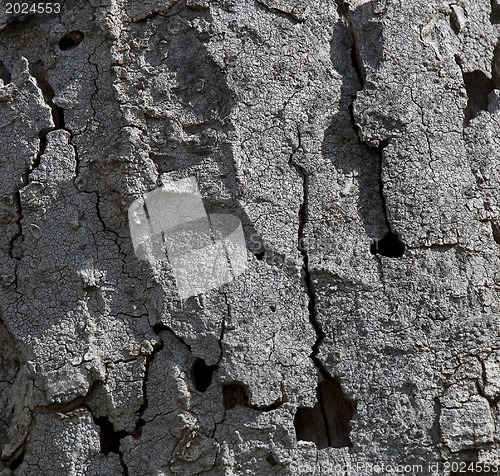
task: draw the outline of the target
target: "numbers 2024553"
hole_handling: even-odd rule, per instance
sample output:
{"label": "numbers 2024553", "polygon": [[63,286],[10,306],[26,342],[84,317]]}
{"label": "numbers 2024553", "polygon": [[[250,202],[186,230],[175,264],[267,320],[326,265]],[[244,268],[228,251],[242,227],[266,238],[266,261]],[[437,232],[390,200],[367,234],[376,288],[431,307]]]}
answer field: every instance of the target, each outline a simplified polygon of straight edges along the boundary
{"label": "numbers 2024553", "polygon": [[6,8],[5,13],[8,14],[21,14],[36,13],[41,14],[45,13],[49,14],[52,13],[59,14],[61,7],[61,3],[35,3],[31,4],[25,3],[6,3],[5,8]]}

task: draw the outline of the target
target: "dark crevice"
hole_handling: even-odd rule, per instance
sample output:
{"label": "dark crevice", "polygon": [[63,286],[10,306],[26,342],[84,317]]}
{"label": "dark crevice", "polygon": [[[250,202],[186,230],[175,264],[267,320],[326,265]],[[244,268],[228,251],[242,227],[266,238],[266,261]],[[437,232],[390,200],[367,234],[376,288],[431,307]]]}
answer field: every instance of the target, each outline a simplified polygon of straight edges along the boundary
{"label": "dark crevice", "polygon": [[0,78],[3,82],[5,86],[11,82],[11,74],[10,72],[2,61],[0,61]]}
{"label": "dark crevice", "polygon": [[449,21],[449,25],[450,27],[456,35],[459,35],[461,30],[461,26],[460,21],[454,11],[452,11],[450,15]]}
{"label": "dark crevice", "polygon": [[499,0],[491,0],[491,7],[490,22],[493,24],[499,24],[500,22],[500,4]]}
{"label": "dark crevice", "polygon": [[[152,352],[146,357],[145,368],[145,373],[142,384],[143,402],[138,410],[138,418],[135,431],[133,432],[133,436],[138,437],[140,436],[142,427],[144,426],[146,422],[143,418],[144,413],[148,406],[147,389],[147,385],[149,378],[149,371],[151,364],[157,353],[161,351],[164,346],[164,342],[160,339],[159,343],[154,348]],[[162,323],[157,323],[152,326],[153,331],[157,336],[164,331],[168,332],[184,344],[189,351],[191,351],[190,347],[187,343],[174,333],[170,327]]]}
{"label": "dark crevice", "polygon": [[350,422],[355,413],[356,407],[355,402],[349,400],[344,396],[339,379],[326,378],[321,381],[317,388],[317,397],[318,401],[315,406],[311,408],[303,407],[298,407],[294,420],[294,424],[297,440],[308,441],[314,442],[319,449],[330,447],[339,448],[352,446],[349,436],[350,428]]}
{"label": "dark crevice", "polygon": [[494,53],[492,63],[492,78],[495,89],[500,89],[500,40],[499,40],[494,50]]}
{"label": "dark crevice", "polygon": [[247,391],[244,385],[240,383],[234,383],[230,384],[225,384],[222,386],[223,396],[223,400],[224,406],[226,410],[236,407],[237,405],[244,406],[248,406],[249,401],[248,398]]}
{"label": "dark crevice", "polygon": [[[17,217],[16,221],[17,227],[17,231],[11,238],[9,241],[9,254],[11,258],[19,259],[23,256],[18,256],[14,254],[14,246],[17,239],[23,237],[22,227],[21,223],[23,219],[23,215],[21,197],[20,191],[29,184],[29,176],[33,170],[34,170],[40,165],[41,157],[45,151],[47,143],[47,134],[54,128],[48,128],[40,131],[38,135],[39,139],[38,150],[33,161],[23,174],[21,178],[21,185],[14,194],[14,203],[16,207]],[[16,272],[15,283],[15,287],[17,290],[17,274]]]}
{"label": "dark crevice", "polygon": [[74,30],[62,37],[58,43],[59,48],[64,51],[73,49],[79,45],[83,41],[84,37],[84,33],[80,31]]}
{"label": "dark crevice", "polygon": [[336,0],[337,7],[337,11],[340,17],[344,19],[348,17],[350,13],[348,4],[343,0]]}
{"label": "dark crevice", "polygon": [[[106,456],[110,453],[118,454],[123,471],[124,476],[128,476],[128,469],[123,458],[123,454],[120,448],[121,439],[130,436],[137,438],[141,437],[142,429],[146,422],[143,418],[144,413],[148,406],[147,387],[150,366],[155,356],[164,346],[164,342],[160,340],[151,353],[146,356],[145,369],[144,377],[142,383],[143,402],[137,412],[138,417],[135,429],[131,432],[125,431],[115,431],[112,423],[107,416],[94,417],[94,421],[100,428],[100,440],[101,450]],[[161,325],[157,325],[152,328],[158,336],[161,331],[169,329],[165,326]],[[92,410],[87,406],[90,412]]]}
{"label": "dark crevice", "polygon": [[[16,208],[17,217],[16,220],[17,230],[14,234],[9,241],[9,254],[10,258],[19,259],[22,257],[14,253],[14,249],[15,243],[18,238],[22,237],[22,229],[21,222],[23,218],[22,208],[19,190],[14,194],[14,204]],[[23,177],[22,184],[23,182],[22,188],[27,184],[27,177],[25,182],[24,177],[29,175],[29,169]],[[17,290],[17,273],[15,273],[14,284]]]}
{"label": "dark crevice", "polygon": [[266,460],[270,466],[275,467],[278,463],[278,462],[274,456],[272,454],[268,454],[266,457]]}
{"label": "dark crevice", "polygon": [[308,297],[308,302],[309,320],[315,331],[317,338],[315,343],[312,348],[311,358],[323,377],[328,376],[328,374],[322,363],[317,356],[318,350],[321,343],[324,339],[325,335],[316,318],[316,302],[313,284],[309,267],[309,257],[305,246],[303,246],[304,242],[304,229],[307,222],[308,212],[309,182],[309,177],[305,170],[301,165],[294,161],[294,155],[301,146],[301,139],[300,130],[298,130],[298,145],[296,149],[292,151],[289,162],[297,171],[302,179],[303,195],[302,203],[299,209],[298,248],[303,260],[303,277]]}
{"label": "dark crevice", "polygon": [[[145,372],[142,384],[143,402],[137,411],[138,417],[135,429],[131,432],[123,430],[119,431],[115,431],[112,423],[107,416],[94,417],[94,422],[100,427],[100,442],[101,450],[106,456],[110,453],[118,454],[123,471],[124,476],[128,476],[129,473],[123,457],[123,453],[120,446],[122,439],[128,436],[139,438],[142,433],[142,427],[147,423],[143,418],[144,413],[148,406],[147,390],[147,386],[149,378],[149,371],[151,364],[157,353],[163,349],[164,345],[163,340],[160,340],[151,353],[146,357],[145,368]],[[190,349],[184,341],[175,335],[169,327],[161,323],[151,326],[156,335],[163,331],[168,331],[186,345],[187,348]],[[87,408],[91,411],[88,405]]]}
{"label": "dark crevice", "polygon": [[[370,251],[373,255],[377,254],[390,257],[400,257],[404,254],[405,246],[396,234],[392,231],[388,217],[386,200],[383,190],[382,170],[383,168],[383,151],[388,144],[388,140],[384,140],[375,150],[379,157],[379,192],[386,226],[389,231],[383,238],[371,244]],[[366,83],[366,72],[361,59],[359,47],[352,16],[347,3],[343,0],[336,0],[338,13],[351,36],[351,60],[352,66],[357,76],[360,86],[363,87]],[[358,133],[358,126],[355,118],[353,105],[355,97],[354,96],[348,108],[352,126],[356,133],[359,144],[372,150],[374,149],[362,141]]]}
{"label": "dark crevice", "polygon": [[131,434],[125,431],[115,431],[112,423],[110,422],[108,417],[102,416],[93,419],[95,423],[100,429],[99,433],[100,443],[100,448],[102,453],[107,456],[110,452],[118,455],[124,476],[128,476],[129,474],[128,469],[123,458],[123,453],[120,448],[121,444],[121,439]]}
{"label": "dark crevice", "polygon": [[431,430],[431,438],[434,445],[437,446],[440,444],[441,440],[440,420],[441,414],[441,405],[438,397],[434,398],[434,419],[433,424]]}
{"label": "dark crevice", "polygon": [[492,412],[495,412],[496,407],[499,400],[498,398],[493,398],[485,393],[485,389],[488,383],[487,376],[486,366],[484,361],[478,357],[478,361],[481,367],[481,374],[480,379],[476,379],[475,383],[476,385],[477,393],[486,400],[487,400],[491,408]]}
{"label": "dark crevice", "polygon": [[500,225],[498,221],[496,220],[491,220],[491,224],[493,236],[496,243],[500,244]]}
{"label": "dark crevice", "polygon": [[[363,85],[365,81],[363,69],[361,60],[359,59],[359,55],[353,34],[351,33],[352,40],[351,53],[351,62],[353,67],[355,71],[360,84]],[[351,108],[352,119],[354,120],[354,115],[352,109],[352,103]]]}
{"label": "dark crevice", "polygon": [[7,467],[12,471],[14,471],[23,463],[25,455],[25,450],[23,447],[23,449],[19,455],[9,463],[7,463]]}
{"label": "dark crevice", "polygon": [[361,86],[366,85],[366,72],[362,62],[358,40],[357,36],[355,32],[354,22],[350,11],[349,6],[345,0],[336,0],[337,7],[337,11],[342,21],[350,34],[352,42],[351,53],[351,61],[358,78]]}
{"label": "dark crevice", "polygon": [[100,444],[101,450],[106,456],[110,453],[120,454],[120,440],[125,437],[130,435],[125,431],[115,431],[112,424],[106,416],[102,416],[95,419],[94,422],[99,426],[100,430]]}
{"label": "dark crevice", "polygon": [[[172,328],[165,324],[160,322],[153,325],[152,324],[152,328],[155,334],[158,335],[163,331],[167,331],[171,334],[177,339],[191,352],[191,348],[189,344],[188,344],[179,336],[174,332]],[[164,345],[162,345],[158,349],[154,349],[160,351],[163,346]]]}
{"label": "dark crevice", "polygon": [[264,11],[268,12],[286,19],[293,24],[298,24],[303,22],[303,20],[298,18],[292,14],[288,12],[275,8],[269,6],[263,2],[256,0],[255,3],[257,7]]}
{"label": "dark crevice", "polygon": [[318,356],[319,347],[325,338],[325,334],[317,319],[317,310],[314,286],[309,267],[309,258],[306,248],[302,245],[304,241],[304,229],[307,222],[308,214],[309,177],[304,168],[294,161],[294,155],[301,146],[301,138],[300,133],[298,129],[298,146],[291,154],[289,162],[298,172],[302,178],[303,190],[303,200],[299,212],[298,247],[303,259],[303,276],[308,298],[309,321],[314,329],[317,337],[310,356],[318,370],[322,379],[318,386],[317,396],[318,402],[313,409],[299,409],[296,416],[299,422],[298,439],[302,439],[303,433],[304,424],[311,415],[311,411],[317,417],[315,425],[319,428],[324,428],[323,432],[319,430],[325,438],[318,438],[308,441],[315,441],[319,447],[339,447],[350,446],[349,433],[349,422],[354,414],[355,404],[344,397],[339,383],[331,378]]}
{"label": "dark crevice", "polygon": [[383,173],[383,163],[384,159],[383,154],[384,149],[387,145],[387,141],[383,141],[376,150],[379,156],[379,194],[382,205],[383,216],[384,216],[386,226],[389,231],[385,234],[383,238],[372,243],[370,249],[371,254],[394,258],[398,258],[403,256],[405,252],[405,246],[402,242],[397,234],[392,231],[388,216],[386,199],[384,194]]}
{"label": "dark crevice", "polygon": [[22,237],[22,229],[21,222],[23,218],[20,190],[28,185],[30,173],[40,165],[41,157],[45,151],[47,143],[47,134],[51,131],[64,126],[62,110],[58,110],[52,100],[55,93],[43,76],[43,65],[39,60],[30,66],[30,73],[35,79],[38,87],[41,91],[45,102],[51,109],[51,113],[54,125],[55,126],[43,129],[38,134],[39,141],[37,152],[33,161],[23,174],[21,180],[21,185],[14,195],[14,202],[16,206],[18,218],[16,219],[18,229],[16,233],[9,242],[10,256],[15,257],[13,252],[14,242],[20,237]]}
{"label": "dark crevice", "polygon": [[495,82],[493,78],[489,78],[482,70],[476,70],[471,72],[463,72],[463,78],[468,97],[468,101],[465,111],[464,125],[466,126],[482,111],[488,111],[489,99],[489,95],[495,88]]}
{"label": "dark crevice", "polygon": [[[221,363],[223,355],[223,345],[222,345],[226,329],[226,317],[222,315],[221,324],[221,330],[218,341],[219,345],[219,348],[220,352],[218,360],[215,366],[216,371],[217,370],[220,363]],[[229,303],[226,292],[225,294],[224,292],[224,300],[226,305],[227,313],[228,320],[231,316],[231,306]]]}
{"label": "dark crevice", "polygon": [[52,87],[46,78],[44,65],[41,61],[37,61],[30,66],[30,73],[35,79],[38,87],[41,91],[45,102],[51,109],[51,114],[54,125],[53,127],[41,131],[39,135],[40,139],[40,143],[39,150],[35,164],[31,169],[30,172],[38,166],[41,156],[44,153],[47,142],[47,134],[52,131],[57,130],[64,130],[69,133],[70,137],[69,142],[72,146],[75,154],[75,159],[76,163],[75,168],[75,181],[79,174],[79,163],[80,163],[76,146],[72,144],[73,134],[71,130],[66,127],[63,108],[54,103],[53,99],[55,95],[55,93]]}
{"label": "dark crevice", "polygon": [[243,406],[254,410],[268,412],[276,409],[289,400],[284,393],[282,387],[281,389],[283,397],[279,399],[270,405],[260,406],[250,404],[248,386],[241,382],[234,382],[232,383],[226,383],[222,385],[223,403],[226,410],[228,410],[237,406]]}
{"label": "dark crevice", "polygon": [[200,392],[205,392],[211,384],[212,380],[213,374],[217,369],[217,365],[208,366],[203,359],[199,358],[194,361],[191,371],[191,377],[196,389]]}
{"label": "dark crevice", "polygon": [[263,251],[259,252],[258,252],[254,254],[257,259],[261,261],[263,260],[265,256],[265,252]]}
{"label": "dark crevice", "polygon": [[64,116],[64,112],[62,108],[54,104],[53,100],[55,93],[45,76],[43,63],[40,60],[30,65],[30,73],[35,79],[38,87],[41,91],[45,102],[50,107],[53,121],[55,126],[49,130],[65,129]]}
{"label": "dark crevice", "polygon": [[[160,342],[148,356],[147,354],[145,365],[145,372],[142,384],[143,402],[138,410],[138,418],[136,426],[135,435],[140,436],[142,427],[144,426],[146,422],[143,418],[144,413],[148,406],[147,388],[147,384],[149,379],[149,372],[150,366],[155,356],[164,346],[164,342],[160,340]],[[163,326],[156,325],[152,327],[154,331],[157,335],[162,330],[164,330]]]}

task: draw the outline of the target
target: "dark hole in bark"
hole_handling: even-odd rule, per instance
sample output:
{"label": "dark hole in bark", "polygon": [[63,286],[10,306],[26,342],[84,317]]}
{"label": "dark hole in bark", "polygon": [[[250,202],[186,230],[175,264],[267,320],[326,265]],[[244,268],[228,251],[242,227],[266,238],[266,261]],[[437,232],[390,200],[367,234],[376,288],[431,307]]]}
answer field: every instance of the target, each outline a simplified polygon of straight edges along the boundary
{"label": "dark hole in bark", "polygon": [[272,312],[276,312],[276,306],[274,305],[270,305],[270,309]]}
{"label": "dark hole in bark", "polygon": [[500,89],[500,41],[499,41],[495,48],[494,53],[492,65],[492,77],[493,83],[496,89]]}
{"label": "dark hole in bark", "polygon": [[492,24],[496,24],[500,23],[500,4],[499,0],[491,0],[491,9],[490,20]]}
{"label": "dark hole in bark", "polygon": [[84,38],[83,32],[74,30],[61,38],[58,45],[61,50],[69,50],[74,48],[80,44]]}
{"label": "dark hole in bark", "polygon": [[380,240],[375,241],[371,246],[370,249],[371,254],[375,255],[379,255],[396,258],[403,256],[405,249],[405,245],[401,242],[396,234],[389,232]]}
{"label": "dark hole in bark", "polygon": [[273,466],[273,467],[277,465],[278,463],[275,458],[272,454],[268,454],[266,458],[266,460],[269,464],[269,465]]}
{"label": "dark hole in bark", "polygon": [[11,76],[10,72],[2,61],[0,61],[0,79],[2,79],[5,86],[11,82]]}
{"label": "dark hole in bark", "polygon": [[118,454],[120,453],[120,442],[121,438],[127,436],[127,432],[123,431],[115,432],[112,424],[107,417],[102,416],[95,419],[95,423],[100,427],[100,445],[102,453],[106,454],[107,456],[110,452]]}
{"label": "dark hole in bark", "polygon": [[491,223],[494,240],[499,244],[500,244],[500,223],[495,220],[492,220]]}
{"label": "dark hole in bark", "polygon": [[159,173],[167,173],[175,170],[180,167],[176,164],[176,158],[168,155],[149,153],[150,157],[156,165]]}
{"label": "dark hole in bark", "polygon": [[231,409],[238,405],[244,406],[248,404],[248,396],[245,388],[243,385],[236,383],[232,384],[227,384],[222,386],[223,394],[223,402],[226,409]]}
{"label": "dark hole in bark", "polygon": [[465,124],[467,124],[478,115],[480,111],[488,111],[489,95],[495,88],[494,80],[489,78],[480,70],[475,71],[463,74],[464,82],[468,97],[468,102],[465,111]]}
{"label": "dark hole in bark", "polygon": [[294,420],[294,424],[297,440],[308,441],[314,442],[319,449],[330,447],[338,448],[351,446],[349,435],[350,428],[349,423],[355,412],[355,402],[349,401],[344,395],[341,388],[340,382],[336,379],[327,378],[319,383],[317,393],[318,401],[313,408],[298,407]]}
{"label": "dark hole in bark", "polygon": [[8,466],[11,471],[13,471],[17,469],[23,462],[24,460],[25,453],[23,450],[20,455],[15,458]]}
{"label": "dark hole in bark", "polygon": [[197,358],[192,367],[191,372],[192,379],[196,389],[201,392],[205,392],[211,384],[212,380],[213,373],[217,368],[217,366],[207,366],[203,359]]}
{"label": "dark hole in bark", "polygon": [[256,258],[259,260],[263,260],[265,255],[265,252],[263,251],[261,252],[255,253]]}

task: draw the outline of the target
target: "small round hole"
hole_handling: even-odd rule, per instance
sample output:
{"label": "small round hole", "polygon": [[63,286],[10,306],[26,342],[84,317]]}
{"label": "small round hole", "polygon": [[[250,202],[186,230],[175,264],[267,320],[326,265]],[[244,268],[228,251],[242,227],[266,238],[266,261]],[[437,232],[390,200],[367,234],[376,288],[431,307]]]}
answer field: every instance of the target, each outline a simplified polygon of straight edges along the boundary
{"label": "small round hole", "polygon": [[58,45],[61,50],[69,50],[74,48],[80,44],[84,38],[83,32],[75,30],[67,34],[60,39]]}

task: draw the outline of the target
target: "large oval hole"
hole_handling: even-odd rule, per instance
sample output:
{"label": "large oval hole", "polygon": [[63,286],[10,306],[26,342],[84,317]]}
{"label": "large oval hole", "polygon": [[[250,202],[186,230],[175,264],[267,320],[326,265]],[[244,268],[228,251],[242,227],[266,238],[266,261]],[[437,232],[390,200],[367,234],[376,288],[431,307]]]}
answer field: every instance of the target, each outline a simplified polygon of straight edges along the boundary
{"label": "large oval hole", "polygon": [[83,41],[84,37],[84,33],[80,31],[74,30],[61,38],[58,45],[61,50],[71,50],[77,46]]}

